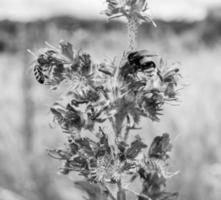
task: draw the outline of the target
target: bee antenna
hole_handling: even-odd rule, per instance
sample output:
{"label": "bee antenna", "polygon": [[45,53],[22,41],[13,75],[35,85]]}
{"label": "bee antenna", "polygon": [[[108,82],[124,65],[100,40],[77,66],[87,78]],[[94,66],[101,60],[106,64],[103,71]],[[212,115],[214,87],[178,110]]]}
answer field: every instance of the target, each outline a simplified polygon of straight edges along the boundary
{"label": "bee antenna", "polygon": [[29,49],[27,49],[27,52],[36,58],[37,58],[37,56],[34,52]]}
{"label": "bee antenna", "polygon": [[48,45],[48,47],[53,49],[57,51],[57,48],[46,41],[44,42],[47,47]]}

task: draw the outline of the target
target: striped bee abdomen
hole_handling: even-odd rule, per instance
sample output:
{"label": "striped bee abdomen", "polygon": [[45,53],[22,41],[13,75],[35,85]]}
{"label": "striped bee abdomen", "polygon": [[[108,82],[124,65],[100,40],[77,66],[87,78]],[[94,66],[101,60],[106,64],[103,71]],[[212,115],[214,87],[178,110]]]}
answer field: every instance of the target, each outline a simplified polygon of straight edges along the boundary
{"label": "striped bee abdomen", "polygon": [[45,80],[45,77],[40,66],[41,65],[35,65],[34,68],[34,75],[36,79],[40,84],[44,84]]}

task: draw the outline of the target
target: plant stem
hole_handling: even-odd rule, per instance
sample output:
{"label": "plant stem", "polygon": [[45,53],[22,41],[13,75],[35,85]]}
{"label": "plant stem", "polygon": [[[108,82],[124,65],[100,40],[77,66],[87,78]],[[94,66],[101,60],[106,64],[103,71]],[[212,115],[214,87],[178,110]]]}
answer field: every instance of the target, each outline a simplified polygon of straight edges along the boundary
{"label": "plant stem", "polygon": [[117,185],[118,185],[117,200],[126,200],[126,194],[125,189],[122,188],[121,180],[119,181],[118,181]]}
{"label": "plant stem", "polygon": [[128,18],[128,51],[132,51],[136,49],[137,41],[136,43],[136,38],[138,26],[138,23],[136,17],[132,16]]}

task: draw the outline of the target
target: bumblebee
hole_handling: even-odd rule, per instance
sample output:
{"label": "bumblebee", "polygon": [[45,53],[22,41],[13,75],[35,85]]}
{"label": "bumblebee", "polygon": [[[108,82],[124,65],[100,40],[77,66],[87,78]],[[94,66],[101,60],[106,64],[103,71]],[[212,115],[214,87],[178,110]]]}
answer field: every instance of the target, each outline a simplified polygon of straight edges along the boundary
{"label": "bumblebee", "polygon": [[152,76],[152,74],[156,69],[156,65],[152,59],[151,58],[155,56],[157,56],[149,53],[149,52],[145,50],[141,50],[139,51],[135,51],[128,54],[127,58],[127,62],[121,68],[120,73],[123,78],[127,78],[132,75],[132,76],[137,74],[139,72],[144,72],[146,73],[150,76]]}
{"label": "bumblebee", "polygon": [[155,63],[150,59],[150,58],[154,56],[155,55],[150,55],[148,51],[144,50],[139,50],[141,51],[137,51],[129,53],[128,57],[127,58],[130,65],[134,65],[136,71],[140,70],[142,71],[150,69],[155,69],[156,67]]}

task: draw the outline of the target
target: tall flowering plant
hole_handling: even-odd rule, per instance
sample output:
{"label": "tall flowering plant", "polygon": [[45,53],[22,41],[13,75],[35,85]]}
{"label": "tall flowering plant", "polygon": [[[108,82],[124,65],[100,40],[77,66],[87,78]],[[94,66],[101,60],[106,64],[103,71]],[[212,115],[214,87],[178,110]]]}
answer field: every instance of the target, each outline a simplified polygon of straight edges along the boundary
{"label": "tall flowering plant", "polygon": [[[178,92],[180,75],[179,70],[176,66],[168,64],[164,59],[148,50],[137,50],[135,44],[138,25],[146,21],[154,23],[150,16],[146,14],[148,7],[146,0],[106,0],[107,8],[104,12],[110,19],[124,16],[128,21],[129,44],[119,63],[114,60],[110,62],[95,63],[90,55],[84,51],[73,49],[72,43],[61,41],[58,49],[48,44],[37,57],[34,67],[34,72],[36,79],[40,84],[47,85],[53,90],[62,90],[62,97],[51,106],[50,110],[56,123],[67,136],[67,142],[63,149],[54,149],[48,150],[49,156],[62,161],[61,173],[66,175],[76,173],[84,178],[74,184],[86,192],[90,200],[127,200],[127,194],[132,193],[139,200],[175,200],[179,194],[166,191],[166,181],[177,173],[169,172],[168,167],[169,153],[172,148],[169,134],[165,133],[160,136],[156,136],[148,148],[141,136],[130,133],[140,129],[139,124],[142,119],[146,120],[159,121],[163,111],[164,103],[176,101]],[[141,187],[138,191],[132,190],[130,186],[138,182]]]}

